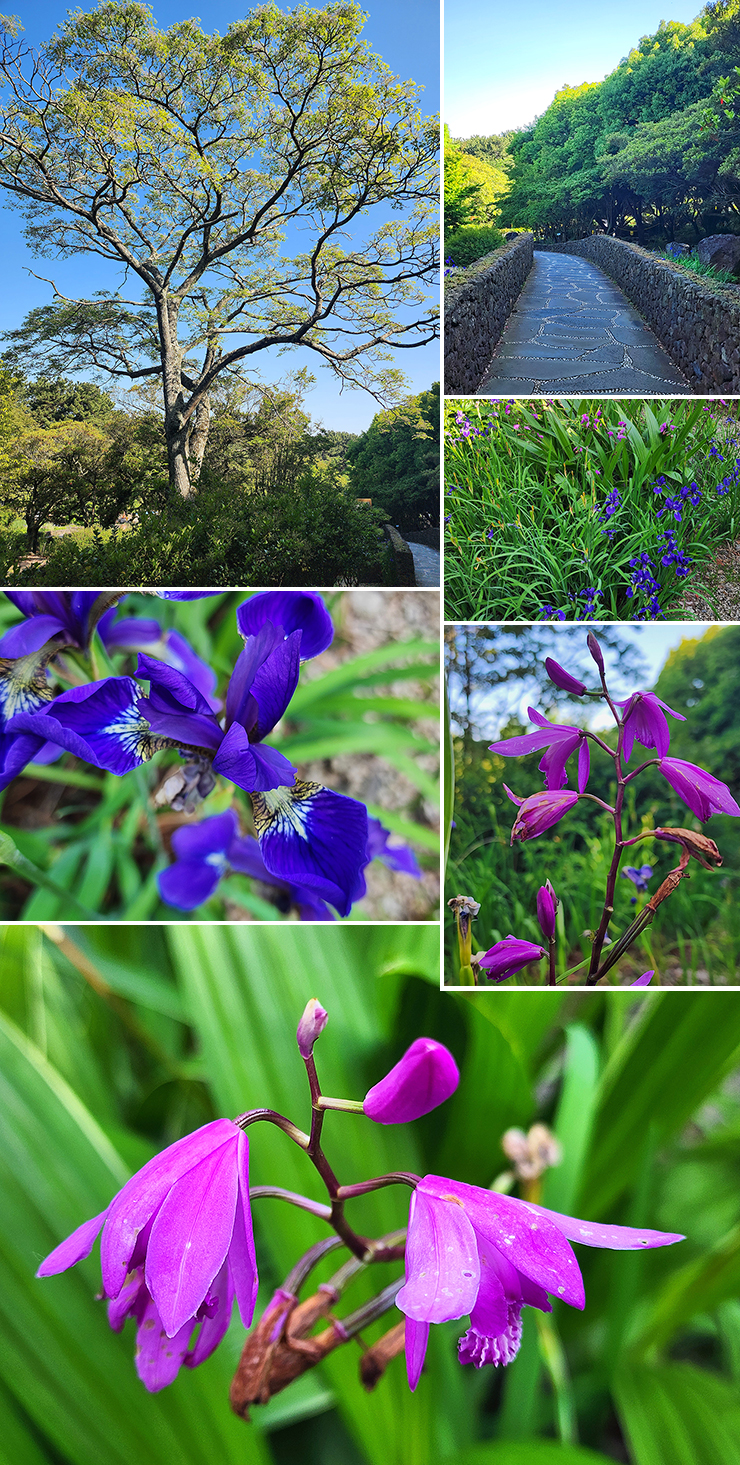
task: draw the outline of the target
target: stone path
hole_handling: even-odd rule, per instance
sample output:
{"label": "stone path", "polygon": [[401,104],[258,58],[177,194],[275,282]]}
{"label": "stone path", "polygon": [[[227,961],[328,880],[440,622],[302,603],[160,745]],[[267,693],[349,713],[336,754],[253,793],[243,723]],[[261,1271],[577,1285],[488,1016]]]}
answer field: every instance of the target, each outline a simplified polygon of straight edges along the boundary
{"label": "stone path", "polygon": [[492,360],[477,389],[477,394],[551,396],[691,394],[692,388],[627,297],[599,268],[574,255],[535,252],[533,266]]}
{"label": "stone path", "polygon": [[440,576],[441,556],[440,552],[427,545],[411,541],[407,541],[413,557],[416,582],[417,586],[430,587],[440,587]]}

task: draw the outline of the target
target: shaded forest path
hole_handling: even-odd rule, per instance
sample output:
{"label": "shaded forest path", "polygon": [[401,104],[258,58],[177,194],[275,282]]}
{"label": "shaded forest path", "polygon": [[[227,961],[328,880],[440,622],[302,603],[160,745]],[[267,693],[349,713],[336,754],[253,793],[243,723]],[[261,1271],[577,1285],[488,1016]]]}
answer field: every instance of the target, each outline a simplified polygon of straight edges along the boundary
{"label": "shaded forest path", "polygon": [[633,305],[614,282],[596,266],[574,255],[535,252],[533,266],[491,361],[476,392],[480,394],[535,396],[637,395],[691,394],[691,387]]}

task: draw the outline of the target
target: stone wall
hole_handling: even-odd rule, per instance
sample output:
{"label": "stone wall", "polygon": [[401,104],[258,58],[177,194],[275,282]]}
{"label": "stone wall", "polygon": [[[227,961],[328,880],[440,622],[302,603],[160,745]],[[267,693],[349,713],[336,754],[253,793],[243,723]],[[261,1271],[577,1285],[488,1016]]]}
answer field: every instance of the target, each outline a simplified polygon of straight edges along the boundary
{"label": "stone wall", "polygon": [[383,526],[383,532],[392,552],[394,568],[394,584],[398,586],[416,586],[416,580],[413,556],[408,544],[395,527],[388,523]]}
{"label": "stone wall", "polygon": [[522,234],[476,262],[450,284],[450,276],[445,289],[445,371],[444,390],[446,394],[475,392],[533,264],[533,235]]}
{"label": "stone wall", "polygon": [[690,382],[694,393],[701,395],[722,394],[733,395],[740,392],[740,290],[695,278],[666,261],[658,259],[637,245],[605,235],[594,235],[585,239],[535,245],[538,250],[576,255],[600,267],[625,293]]}

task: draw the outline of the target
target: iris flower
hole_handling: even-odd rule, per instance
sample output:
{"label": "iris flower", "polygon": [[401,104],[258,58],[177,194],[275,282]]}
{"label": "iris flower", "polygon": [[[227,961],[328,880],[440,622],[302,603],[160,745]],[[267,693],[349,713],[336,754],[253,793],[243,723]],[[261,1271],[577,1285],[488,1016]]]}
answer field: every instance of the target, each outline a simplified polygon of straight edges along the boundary
{"label": "iris flower", "polygon": [[548,1312],[552,1310],[548,1293],[581,1310],[586,1303],[580,1270],[569,1240],[599,1248],[639,1250],[668,1245],[685,1238],[676,1234],[599,1224],[564,1216],[510,1196],[429,1174],[418,1184],[412,1194],[406,1250],[406,1280],[397,1297],[397,1304],[406,1317],[406,1358],[410,1389],[416,1389],[424,1361],[430,1325],[470,1315],[470,1325],[458,1344],[460,1363],[506,1365],[517,1355],[521,1339],[521,1309],[526,1305]]}
{"label": "iris flower", "polygon": [[[230,869],[277,888],[287,902],[284,907],[297,906],[302,920],[333,920],[334,916],[328,905],[307,885],[276,880],[267,869],[260,853],[258,842],[251,836],[240,837],[238,818],[232,809],[222,814],[211,816],[194,826],[183,825],[174,831],[171,842],[176,861],[157,876],[161,898],[168,904],[182,910],[194,910],[214,894],[221,879]],[[368,819],[368,836],[365,864],[378,857],[392,869],[420,878],[421,874],[413,852],[403,845],[388,847],[389,833],[377,819]],[[361,869],[352,896],[352,902],[359,899],[367,892]],[[339,900],[344,903],[342,891],[338,890]]]}
{"label": "iris flower", "polygon": [[227,688],[224,719],[220,719],[195,685],[181,672],[140,652],[136,676],[149,680],[149,694],[131,677],[108,678],[63,693],[41,711],[16,715],[11,732],[36,735],[39,747],[49,740],[99,767],[121,775],[151,758],[161,748],[177,748],[194,772],[191,782],[197,793],[199,768],[209,784],[212,771],[229,779],[250,794],[261,856],[269,875],[286,884],[306,886],[346,915],[357,896],[368,840],[367,812],[363,804],[316,784],[297,780],[293,764],[277,749],[264,742],[287,709],[297,685],[301,660],[325,650],[333,638],[333,624],[320,596],[310,592],[265,592],[244,603],[237,612],[237,625],[245,641]]}
{"label": "iris flower", "polygon": [[182,1362],[194,1367],[210,1355],[227,1329],[235,1296],[244,1327],[249,1328],[253,1317],[258,1280],[249,1202],[248,1141],[245,1132],[228,1119],[218,1119],[181,1139],[148,1162],[126,1184],[101,1214],[84,1223],[43,1261],[36,1275],[43,1278],[61,1273],[88,1256],[101,1229],[101,1266],[104,1296],[109,1299],[109,1323],[118,1332],[129,1315],[138,1320],[136,1365],[140,1378],[151,1393],[172,1382]]}

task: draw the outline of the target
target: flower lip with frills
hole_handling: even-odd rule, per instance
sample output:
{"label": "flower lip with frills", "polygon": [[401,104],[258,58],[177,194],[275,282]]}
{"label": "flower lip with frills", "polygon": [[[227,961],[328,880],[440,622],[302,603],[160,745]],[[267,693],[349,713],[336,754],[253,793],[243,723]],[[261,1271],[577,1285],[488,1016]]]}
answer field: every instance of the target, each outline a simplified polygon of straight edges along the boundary
{"label": "flower lip with frills", "polygon": [[580,1270],[569,1240],[600,1248],[638,1250],[668,1245],[685,1238],[677,1234],[593,1223],[561,1215],[526,1201],[430,1174],[421,1180],[412,1193],[406,1249],[406,1280],[395,1301],[406,1317],[406,1356],[410,1389],[416,1388],[424,1362],[430,1325],[470,1316],[470,1326],[458,1344],[460,1363],[507,1364],[517,1355],[521,1338],[521,1310],[524,1305],[551,1312],[549,1294],[581,1310],[586,1303]]}
{"label": "flower lip with frills", "polygon": [[[119,1332],[127,1315],[138,1318],[137,1367],[145,1386],[153,1392],[172,1381],[182,1360],[194,1366],[210,1354],[227,1328],[235,1295],[244,1327],[251,1326],[258,1282],[249,1199],[247,1134],[229,1119],[217,1119],[175,1143],[149,1161],[131,1178],[101,1214],[84,1223],[45,1258],[36,1275],[43,1278],[61,1273],[89,1255],[100,1230],[103,1295],[110,1299],[109,1322]],[[199,1321],[202,1328],[194,1348],[187,1357],[191,1337]]]}
{"label": "flower lip with frills", "polygon": [[505,757],[518,757],[545,748],[545,753],[539,765],[539,770],[545,773],[545,786],[548,791],[558,791],[567,785],[566,764],[572,753],[578,750],[578,790],[583,793],[587,786],[590,768],[590,756],[587,736],[585,730],[575,727],[550,723],[539,711],[530,707],[528,713],[530,720],[538,726],[539,731],[499,741],[489,746],[489,750]]}

